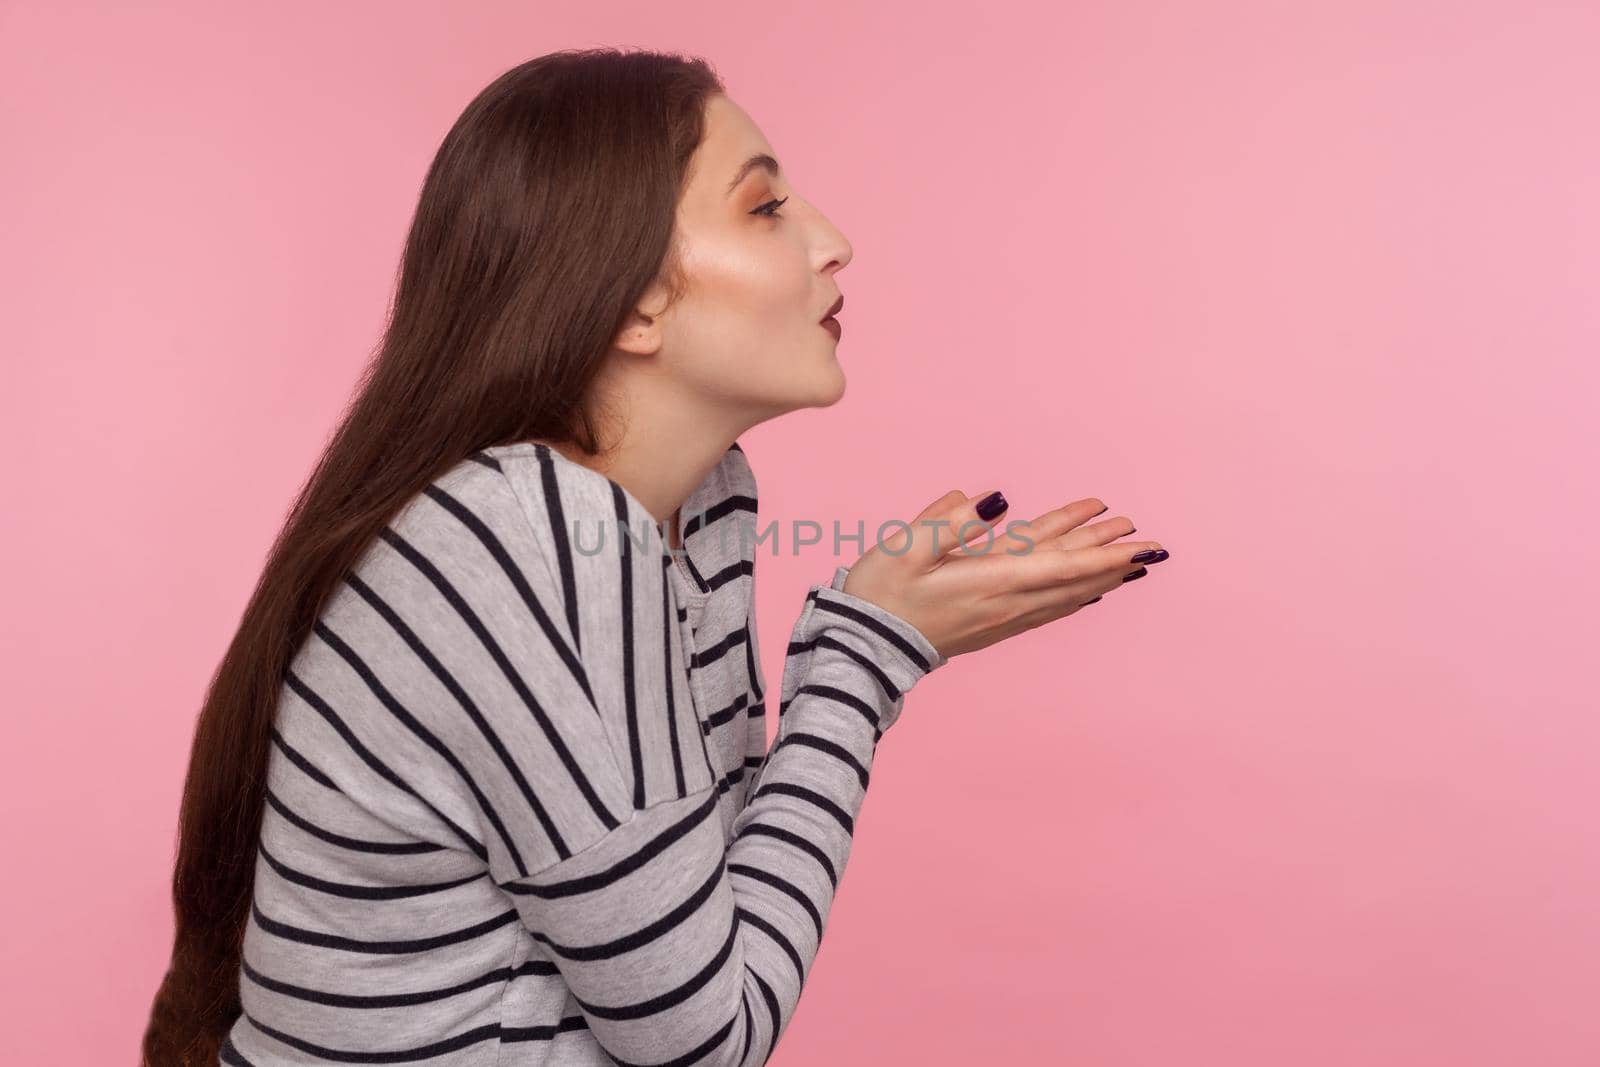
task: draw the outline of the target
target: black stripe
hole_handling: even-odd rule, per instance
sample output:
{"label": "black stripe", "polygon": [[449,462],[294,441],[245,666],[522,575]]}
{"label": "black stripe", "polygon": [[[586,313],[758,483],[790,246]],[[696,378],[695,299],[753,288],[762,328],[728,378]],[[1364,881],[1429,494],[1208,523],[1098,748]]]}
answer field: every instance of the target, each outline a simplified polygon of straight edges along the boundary
{"label": "black stripe", "polygon": [[549,950],[570,960],[591,961],[610,959],[636,950],[670,933],[685,922],[689,921],[712,896],[722,883],[726,873],[725,862],[720,858],[710,875],[683,901],[675,905],[662,917],[611,941],[579,946],[557,943],[541,932],[534,932],[533,937],[547,946]]}
{"label": "black stripe", "polygon": [[248,1014],[243,1017],[259,1031],[282,1043],[324,1060],[353,1063],[401,1063],[429,1059],[490,1040],[498,1040],[509,1043],[551,1039],[560,1033],[587,1030],[587,1021],[580,1017],[563,1018],[559,1024],[534,1027],[512,1028],[496,1023],[483,1025],[434,1043],[403,1050],[375,1051],[342,1050],[321,1046],[266,1025]]}
{"label": "black stripe", "polygon": [[635,809],[643,808],[647,802],[645,787],[641,739],[639,729],[635,672],[635,642],[634,637],[632,535],[627,500],[621,486],[614,482],[610,483],[614,513],[618,523],[620,590],[618,609],[622,646],[622,660],[624,675],[624,699],[634,786],[633,805]]}
{"label": "black stripe", "polygon": [[354,851],[383,854],[415,854],[430,853],[444,850],[444,846],[425,841],[407,842],[379,842],[354,839],[326,830],[295,813],[269,788],[266,793],[267,802],[284,818],[299,829],[332,844]]}
{"label": "black stripe", "polygon": [[341,791],[332,779],[313,765],[308,759],[286,741],[275,726],[272,732],[272,738],[288,759],[310,778],[327,788],[336,792]]}
{"label": "black stripe", "polygon": [[543,899],[551,899],[582,894],[601,889],[637,870],[652,859],[671,848],[677,841],[691,833],[703,823],[717,816],[719,796],[712,793],[697,807],[632,853],[624,857],[611,867],[595,874],[571,878],[542,885],[531,884],[516,880],[500,883],[501,888],[514,895],[533,896]]}
{"label": "black stripe", "polygon": [[607,1049],[607,1054],[618,1067],[693,1067],[704,1062],[706,1056],[721,1044],[731,1031],[734,1022],[731,1020],[699,1045],[684,1054],[665,1061],[658,1060],[647,1063],[619,1059]]}
{"label": "black stripe", "polygon": [[843,642],[824,634],[817,636],[806,642],[791,642],[786,650],[789,655],[808,653],[819,647],[824,647],[836,650],[850,657],[867,669],[873,676],[891,701],[897,700],[903,695],[901,691],[872,659]]}
{"label": "black stripe", "polygon": [[568,537],[560,488],[550,447],[538,442],[534,448],[540,464],[541,480],[547,516],[552,533],[555,554],[562,582],[566,612],[575,650],[581,652],[581,626],[572,547]]}
{"label": "black stripe", "polygon": [[757,983],[762,993],[769,1012],[771,1023],[771,1039],[769,1040],[767,1052],[763,1059],[763,1063],[767,1062],[775,1049],[775,1045],[779,1035],[781,1020],[780,1008],[776,997],[770,985],[758,974],[746,962],[746,970]]}
{"label": "black stripe", "polygon": [[716,524],[733,513],[755,515],[755,497],[740,493],[733,493],[699,512],[683,517],[683,543],[686,547],[682,557],[701,592],[709,592],[731,581],[741,573],[749,574],[752,564],[748,559],[718,572],[718,577],[704,582],[694,564],[693,548],[705,541],[704,550],[710,551],[710,534],[717,533],[717,548],[724,550],[728,549],[728,535],[739,536],[738,555],[744,555],[744,533],[738,525],[729,525],[719,531]]}
{"label": "black stripe", "polygon": [[745,1064],[753,1034],[754,1024],[747,996],[741,996],[741,1009],[744,1021],[744,1039],[741,1048],[741,1053],[738,1063]]}
{"label": "black stripe", "polygon": [[467,458],[493,470],[498,472],[502,471],[501,465],[496,458],[491,455],[485,450],[480,450],[469,455]]}
{"label": "black stripe", "polygon": [[749,637],[745,642],[747,687],[757,703],[765,698],[759,681],[760,671],[757,659],[757,635],[753,597],[747,603],[745,611],[746,624],[750,629]]}
{"label": "black stripe", "polygon": [[[809,670],[809,661],[816,644],[815,639],[808,642],[791,642],[786,646],[783,673],[787,676],[793,668],[798,677],[805,677]],[[808,591],[801,616],[803,620],[807,613],[813,610],[818,588],[814,587]],[[781,699],[779,705],[779,716],[780,730],[788,707],[793,697],[789,699]]]}
{"label": "black stripe", "polygon": [[[667,659],[669,663],[667,683],[667,695],[669,710],[672,708],[679,674],[676,666],[682,662],[681,652],[683,645],[673,643],[684,641],[681,630],[664,623],[667,633]],[[705,738],[706,724],[695,714],[698,727],[695,733],[702,752],[702,759],[713,782],[718,778],[715,761],[711,758]],[[663,578],[663,596],[670,601],[671,594],[669,583]],[[693,699],[691,666],[689,705],[691,712],[695,710]],[[686,794],[680,777],[680,798]],[[677,740],[675,727],[673,733],[675,757]],[[693,656],[692,642],[689,646],[691,661]],[[670,567],[670,562],[664,555],[664,561]],[[676,722],[675,714],[669,721]],[[680,613],[680,620],[685,616]]]}
{"label": "black stripe", "polygon": [[[680,573],[687,573],[695,588],[693,592],[701,597],[711,591],[703,580],[691,554],[685,548],[681,553],[682,564],[676,568]],[[671,555],[664,555],[664,569],[674,569]]]}
{"label": "black stripe", "polygon": [[587,1019],[581,1015],[564,1017],[558,1024],[529,1027],[501,1027],[501,1042],[510,1043],[540,1040],[549,1040],[561,1033],[589,1030]]}
{"label": "black stripe", "polygon": [[690,576],[696,587],[700,593],[709,593],[713,588],[702,575],[691,556],[686,550],[682,557],[684,568]]}
{"label": "black stripe", "polygon": [[687,791],[675,713],[675,674],[679,665],[674,658],[672,608],[670,584],[664,579],[661,584],[662,594],[662,627],[664,676],[663,681],[666,700],[667,726],[674,768],[677,796],[681,799],[687,795]]}
{"label": "black stripe", "polygon": [[734,719],[738,712],[748,704],[751,694],[745,693],[739,696],[729,705],[706,716],[704,720],[708,727],[714,729],[726,724]]}
{"label": "black stripe", "polygon": [[294,869],[272,855],[263,843],[257,846],[262,857],[279,876],[293,883],[330,895],[350,899],[377,900],[391,900],[418,897],[453,889],[489,876],[487,870],[477,872],[471,875],[440,883],[361,885],[333,882]]}
{"label": "black stripe", "polygon": [[680,536],[684,546],[680,556],[684,570],[689,575],[698,593],[709,593],[711,588],[702,576],[695,562],[690,543],[691,537],[697,533],[704,520],[703,514],[693,514],[685,521],[682,507],[678,513],[678,519],[681,525]]}
{"label": "black stripe", "polygon": [[869,786],[869,772],[852,753],[837,743],[820,736],[798,730],[794,730],[787,733],[774,747],[774,752],[788,744],[799,744],[825,752],[837,758],[855,771],[863,791]]}
{"label": "black stripe", "polygon": [[877,731],[880,723],[878,712],[860,698],[845,690],[834,686],[818,684],[806,684],[799,687],[791,698],[780,706],[780,716],[786,706],[804,694],[812,694],[826,697],[855,710]]}
{"label": "black stripe", "polygon": [[762,882],[789,896],[802,906],[812,919],[818,942],[820,942],[823,934],[823,919],[816,906],[803,891],[785,879],[762,869],[746,864],[727,864],[730,875],[736,874]]}
{"label": "black stripe", "polygon": [[246,1014],[245,1018],[261,1032],[286,1045],[319,1058],[336,1062],[381,1064],[410,1062],[434,1057],[499,1038],[501,1029],[499,1024],[487,1024],[430,1044],[402,1050],[380,1051],[343,1050],[318,1045],[269,1026]]}
{"label": "black stripe", "polygon": [[306,929],[267,917],[258,902],[250,901],[250,916],[259,928],[275,937],[305,945],[314,945],[320,949],[337,949],[343,952],[359,952],[365,955],[397,955],[441,949],[480,937],[517,920],[517,909],[507,910],[477,923],[430,937],[418,937],[401,941],[361,941],[357,938],[325,933],[319,929]]}
{"label": "black stripe", "polygon": [[488,986],[506,982],[514,978],[532,975],[556,975],[560,973],[547,961],[529,961],[516,968],[502,967],[450,987],[395,994],[357,995],[334,993],[305,987],[268,977],[255,969],[247,959],[241,961],[243,974],[256,984],[280,994],[324,1006],[360,1009],[379,1009],[397,1007],[410,1007],[445,999]]}
{"label": "black stripe", "polygon": [[837,600],[831,587],[825,587],[820,590],[816,600],[816,608],[854,620],[874,631],[897,648],[924,673],[932,670],[931,665],[916,648],[893,630],[868,614]]}
{"label": "black stripe", "polygon": [[764,782],[754,795],[760,796],[770,792],[792,796],[809,802],[835,819],[845,830],[853,835],[853,820],[849,813],[822,794],[802,786],[783,782]]}
{"label": "black stripe", "polygon": [[766,933],[786,954],[795,968],[797,983],[803,985],[805,978],[805,971],[802,957],[794,945],[775,925],[747,909],[735,907],[739,921],[749,924]]}
{"label": "black stripe", "polygon": [[228,1064],[232,1067],[257,1067],[252,1062],[244,1057],[233,1043],[231,1033],[224,1040],[219,1050],[219,1058],[222,1063]]}
{"label": "black stripe", "polygon": [[[724,497],[705,510],[690,515],[683,525],[682,537],[685,542],[705,529],[714,529],[717,523],[729,514],[737,512],[757,515],[757,502],[754,497],[746,494],[733,493]],[[723,538],[727,538],[727,531],[718,534]],[[744,546],[741,540],[741,551]]]}
{"label": "black stripe", "polygon": [[718,791],[722,795],[728,792],[733,783],[740,781],[744,778],[745,768],[741,765],[715,779]]}
{"label": "black stripe", "polygon": [[[313,632],[343,658],[389,712],[430,748],[449,764],[473,795],[479,807],[497,832],[520,872],[526,873],[526,867],[511,835],[491,801],[478,785],[471,773],[454,752],[420,722],[392,695],[360,656],[321,619],[314,624]],[[352,574],[347,581],[354,583],[360,582]]]}
{"label": "black stripe", "polygon": [[753,574],[753,561],[746,559],[730,564],[707,579],[705,583],[707,591],[713,591],[738,578]]}
{"label": "black stripe", "polygon": [[720,659],[741,642],[748,642],[750,622],[745,623],[731,631],[718,641],[695,652],[692,658],[692,669],[698,670]]}
{"label": "black stripe", "polygon": [[805,852],[815,858],[828,876],[836,892],[839,884],[839,876],[829,856],[819,847],[805,837],[782,828],[764,823],[751,822],[744,825],[735,836],[735,839],[748,834],[767,836],[783,841]]}
{"label": "black stripe", "polygon": [[422,804],[463,841],[473,853],[487,862],[487,850],[483,844],[447,816],[401,778],[361,743],[347,724],[342,721],[329,705],[296,675],[291,668],[285,671],[285,680],[296,693],[323,716],[353,751],[377,773],[387,781]]}
{"label": "black stripe", "polygon": [[518,913],[514,908],[467,927],[419,939],[373,941],[356,939],[298,927],[267,917],[256,902],[252,900],[252,920],[265,932],[282,939],[323,948],[366,954],[407,954],[423,952],[458,944],[477,938],[518,920]]}
{"label": "black stripe", "polygon": [[573,994],[573,998],[588,1015],[617,1020],[633,1020],[645,1018],[674,1007],[695,996],[712,980],[731,957],[738,938],[739,923],[735,921],[730,924],[728,934],[720,948],[703,967],[678,986],[640,1002],[617,1005],[600,1005],[582,999]]}
{"label": "black stripe", "polygon": [[[695,712],[697,727],[695,733],[699,741],[702,750],[703,758],[713,780],[719,777],[716,769],[718,761],[712,760],[706,740],[709,728],[705,721],[699,718],[698,713]],[[692,687],[692,675],[690,681],[691,690],[690,694],[691,698],[690,709],[694,711]]]}

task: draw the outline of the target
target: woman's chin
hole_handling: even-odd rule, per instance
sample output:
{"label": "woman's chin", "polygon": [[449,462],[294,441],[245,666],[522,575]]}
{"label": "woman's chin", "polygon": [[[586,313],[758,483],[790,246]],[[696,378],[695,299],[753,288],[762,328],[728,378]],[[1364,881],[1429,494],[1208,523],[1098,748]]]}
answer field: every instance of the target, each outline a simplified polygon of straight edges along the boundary
{"label": "woman's chin", "polygon": [[836,403],[844,395],[846,383],[844,372],[835,360],[829,360],[827,364],[807,373],[803,379],[786,381],[780,390],[771,391],[754,404],[774,415],[803,409],[828,407]]}
{"label": "woman's chin", "polygon": [[842,368],[836,359],[831,361],[830,373],[819,381],[816,401],[810,406],[827,407],[832,405],[844,396],[846,388],[846,378]]}

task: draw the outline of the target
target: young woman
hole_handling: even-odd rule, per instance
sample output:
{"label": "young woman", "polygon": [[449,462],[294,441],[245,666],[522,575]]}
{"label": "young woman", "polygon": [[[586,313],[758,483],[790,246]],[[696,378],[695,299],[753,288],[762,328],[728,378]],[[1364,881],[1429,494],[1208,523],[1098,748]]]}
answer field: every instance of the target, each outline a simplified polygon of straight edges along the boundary
{"label": "young woman", "polygon": [[852,257],[844,237],[790,186],[763,136],[702,60],[595,49],[549,54],[505,73],[473,101],[444,140],[422,190],[384,343],[343,422],[293,508],[207,695],[191,752],[174,883],[176,942],[144,1042],[146,1063],[757,1064],[767,1060],[796,1006],[843,872],[878,741],[920,677],[958,656],[1073,612],[1165,556],[1154,542],[1114,543],[1134,527],[1090,497],[995,533],[1002,495],[950,492],[807,595],[784,660],[776,744],[766,751],[765,696],[753,618],[756,482],[739,434],[763,420],[840,398],[837,273]]}

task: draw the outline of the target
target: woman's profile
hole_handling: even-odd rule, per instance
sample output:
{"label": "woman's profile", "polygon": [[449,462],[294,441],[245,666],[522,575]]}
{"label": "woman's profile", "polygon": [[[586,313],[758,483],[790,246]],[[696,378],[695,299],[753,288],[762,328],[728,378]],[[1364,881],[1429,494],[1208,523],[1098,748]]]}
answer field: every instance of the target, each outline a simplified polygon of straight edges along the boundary
{"label": "woman's profile", "polygon": [[[549,53],[504,73],[472,100],[440,145],[420,192],[382,344],[280,532],[200,710],[181,807],[174,951],[144,1038],[145,1063],[758,1064],[767,1061],[795,1010],[845,866],[877,746],[917,681],[952,659],[1070,614],[1167,556],[1157,542],[1119,542],[1134,526],[1089,497],[989,533],[1008,511],[1000,492],[948,493],[806,594],[789,639],[776,701],[768,699],[754,624],[756,461],[737,440],[746,429],[789,412],[834,404],[845,390],[836,350],[847,239],[789,183],[772,147],[702,59],[598,49]],[[766,748],[768,710],[779,715],[775,744]]]}

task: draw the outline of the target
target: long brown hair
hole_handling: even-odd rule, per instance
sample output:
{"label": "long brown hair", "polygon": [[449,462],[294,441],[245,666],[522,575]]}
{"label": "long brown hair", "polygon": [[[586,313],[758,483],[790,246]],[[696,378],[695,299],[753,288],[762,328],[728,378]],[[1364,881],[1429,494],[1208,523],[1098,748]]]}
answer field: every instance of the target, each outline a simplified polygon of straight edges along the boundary
{"label": "long brown hair", "polygon": [[705,99],[726,90],[705,59],[640,50],[572,49],[541,56],[505,72],[473,99],[443,140],[426,176],[405,247],[385,333],[334,433],[286,519],[200,709],[181,806],[173,889],[176,924],[172,961],[154,1000],[143,1044],[144,1063],[153,1067],[216,1063],[220,1044],[241,1010],[238,980],[243,936],[251,897],[272,729],[284,672],[348,568],[407,501],[456,463],[480,448],[532,438],[574,442],[591,455],[601,447],[588,403],[590,387],[618,329],[652,281],[681,296],[682,282],[672,240],[677,205],[703,131]]}

